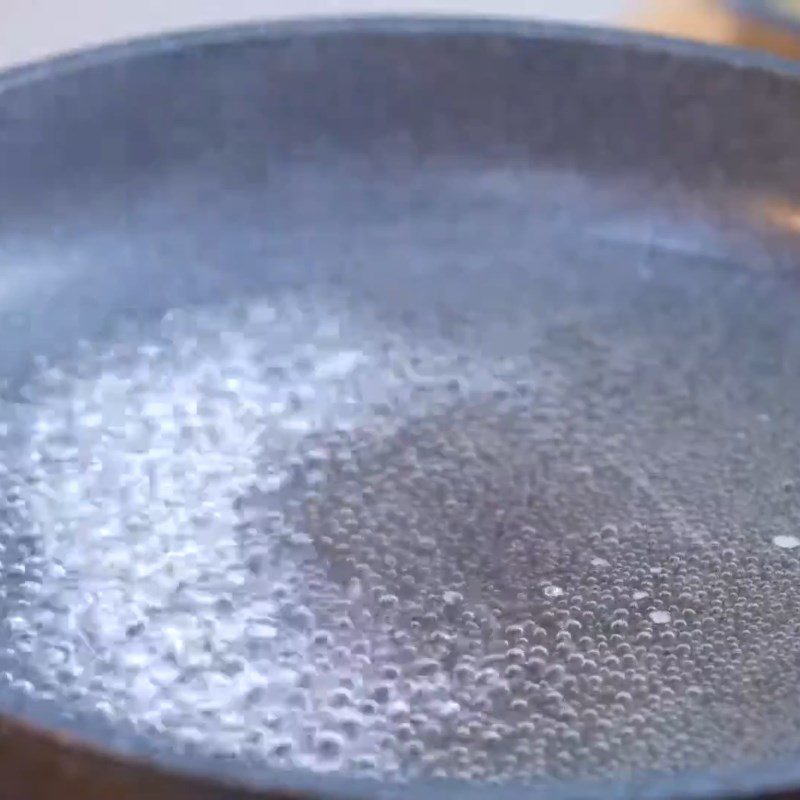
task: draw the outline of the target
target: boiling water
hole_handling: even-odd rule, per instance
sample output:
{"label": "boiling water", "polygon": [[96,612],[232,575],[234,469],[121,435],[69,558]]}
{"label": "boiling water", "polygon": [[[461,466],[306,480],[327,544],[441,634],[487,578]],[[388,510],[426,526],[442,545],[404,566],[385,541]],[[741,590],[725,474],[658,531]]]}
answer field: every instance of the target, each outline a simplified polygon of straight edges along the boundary
{"label": "boiling water", "polygon": [[[72,359],[40,364],[27,389],[16,437],[6,430],[2,553],[6,651],[15,666],[1,678],[15,690],[132,723],[139,731],[212,754],[288,766],[388,777],[445,776],[496,781],[609,774],[636,769],[674,770],[800,751],[800,538],[795,417],[793,333],[774,290],[754,291],[752,278],[731,281],[722,299],[712,272],[693,277],[696,295],[640,282],[605,315],[603,299],[576,296],[555,312],[523,302],[491,323],[466,319],[439,327],[397,315],[351,293],[288,290],[246,302],[171,311],[157,324],[128,325],[109,340],[84,344]],[[766,324],[758,311],[768,299],[773,310]]]}

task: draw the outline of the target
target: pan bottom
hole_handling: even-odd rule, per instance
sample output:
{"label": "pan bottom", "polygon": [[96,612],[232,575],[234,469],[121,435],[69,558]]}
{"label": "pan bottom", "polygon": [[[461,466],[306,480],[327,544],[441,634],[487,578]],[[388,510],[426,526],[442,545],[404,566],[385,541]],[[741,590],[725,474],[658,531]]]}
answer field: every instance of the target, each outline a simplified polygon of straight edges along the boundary
{"label": "pan bottom", "polygon": [[800,331],[796,311],[778,279],[691,261],[643,272],[635,247],[596,245],[580,280],[544,262],[532,279],[512,273],[479,277],[454,306],[434,282],[427,296],[401,292],[379,299],[355,285],[280,291],[245,301],[175,310],[157,322],[122,325],[113,340],[83,344],[73,357],[40,364],[28,385],[20,429],[6,437],[4,485],[5,646],[15,659],[5,688],[132,723],[142,732],[225,758],[394,778],[442,776],[513,781],[609,775],[632,770],[676,770],[798,752],[800,712],[793,688],[800,677],[797,409],[790,402],[800,372],[774,351]]}

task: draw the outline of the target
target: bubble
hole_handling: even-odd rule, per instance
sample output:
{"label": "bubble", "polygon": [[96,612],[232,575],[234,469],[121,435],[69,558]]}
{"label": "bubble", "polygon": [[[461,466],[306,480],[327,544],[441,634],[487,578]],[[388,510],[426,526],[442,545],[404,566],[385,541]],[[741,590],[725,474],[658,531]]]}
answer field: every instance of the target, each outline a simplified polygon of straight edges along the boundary
{"label": "bubble", "polygon": [[444,592],[442,596],[445,604],[451,606],[456,606],[462,604],[464,599],[463,596],[460,592],[449,590]]}
{"label": "bubble", "polygon": [[777,535],[772,538],[772,543],[776,546],[782,549],[793,549],[800,546],[800,538],[793,535],[784,534],[780,535]]}
{"label": "bubble", "polygon": [[343,752],[345,745],[343,738],[335,732],[329,731],[322,731],[316,738],[316,746],[317,752],[322,759],[327,760],[334,760],[340,758]]}

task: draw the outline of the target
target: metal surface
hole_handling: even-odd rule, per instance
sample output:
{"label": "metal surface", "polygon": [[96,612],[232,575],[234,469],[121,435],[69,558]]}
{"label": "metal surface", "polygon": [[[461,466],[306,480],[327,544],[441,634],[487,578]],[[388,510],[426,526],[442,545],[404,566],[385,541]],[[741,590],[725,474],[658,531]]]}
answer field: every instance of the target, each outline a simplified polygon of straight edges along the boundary
{"label": "metal surface", "polygon": [[[79,338],[98,336],[120,315],[148,316],[183,303],[346,274],[349,263],[380,263],[371,278],[373,290],[391,290],[393,272],[450,282],[461,258],[487,268],[547,241],[570,267],[572,239],[592,234],[659,250],[664,263],[687,256],[794,275],[800,256],[800,69],[770,58],[622,34],[501,22],[375,20],[279,24],[164,38],[92,52],[8,73],[0,81],[0,266],[5,278],[0,299],[0,371],[6,379],[4,414],[9,415],[34,353],[68,353]],[[4,691],[0,698],[0,797],[200,797],[291,796],[318,797],[789,797],[800,782],[800,762],[671,777],[640,776],[615,783],[530,789],[470,787],[448,784],[395,787],[215,762],[175,753],[169,741],[147,740],[88,715]],[[483,209],[481,231],[463,222],[465,204]],[[16,670],[15,654],[5,652],[0,670]]]}

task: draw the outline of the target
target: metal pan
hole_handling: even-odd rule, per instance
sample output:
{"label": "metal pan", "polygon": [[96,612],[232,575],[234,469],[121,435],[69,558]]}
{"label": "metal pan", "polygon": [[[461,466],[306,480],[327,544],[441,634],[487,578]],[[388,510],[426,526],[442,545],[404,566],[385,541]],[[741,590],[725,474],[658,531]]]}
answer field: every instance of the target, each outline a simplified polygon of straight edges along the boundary
{"label": "metal pan", "polygon": [[[727,332],[705,356],[705,372],[715,384],[740,368],[739,394],[763,405],[762,424],[779,405],[790,422],[800,401],[800,318],[795,297],[800,256],[800,68],[765,57],[639,36],[511,22],[375,19],[278,24],[170,36],[76,55],[6,73],[0,80],[0,370],[4,379],[3,410],[11,438],[28,399],[25,388],[37,355],[56,361],[72,357],[80,340],[101,341],[118,320],[148,320],[171,308],[307,285],[357,287],[388,320],[399,315],[399,305],[444,308],[451,322],[474,306],[480,314],[505,316],[542,262],[563,292],[591,295],[596,320],[634,340],[655,336],[678,362],[709,330],[693,310],[709,302]],[[392,785],[211,759],[84,707],[38,696],[25,681],[37,668],[19,651],[6,623],[0,659],[0,798],[193,798],[296,797],[699,798],[800,796],[800,763],[791,754],[664,775],[638,771],[621,778],[523,788],[478,787],[444,781]],[[8,566],[32,556],[37,543],[4,524],[4,619],[15,615]],[[631,273],[614,271],[622,258],[658,287],[644,299],[631,290]],[[567,296],[556,293],[530,305],[531,316],[544,315]],[[551,329],[555,349],[576,331],[563,319]],[[506,347],[502,335],[486,347]]]}

